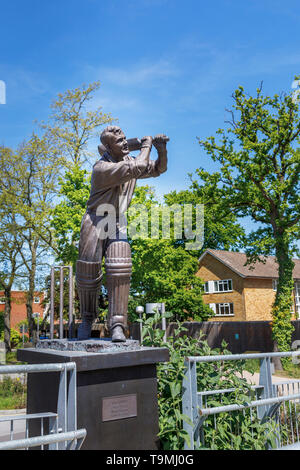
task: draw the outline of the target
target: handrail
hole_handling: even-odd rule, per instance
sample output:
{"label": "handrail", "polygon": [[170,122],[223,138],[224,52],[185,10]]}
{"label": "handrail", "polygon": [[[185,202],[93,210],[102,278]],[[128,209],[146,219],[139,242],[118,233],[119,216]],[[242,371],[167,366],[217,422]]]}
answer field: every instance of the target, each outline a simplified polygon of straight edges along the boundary
{"label": "handrail", "polygon": [[10,365],[0,366],[0,374],[28,373],[43,372],[54,372],[58,371],[71,370],[76,368],[76,362],[69,362],[67,363],[58,363],[40,364],[36,364]]}
{"label": "handrail", "polygon": [[269,353],[233,354],[222,355],[202,356],[189,356],[185,358],[189,362],[210,362],[221,361],[236,360],[259,359],[278,357],[287,357],[300,356],[300,351],[292,351],[288,352],[279,352]]}
{"label": "handrail", "polygon": [[80,429],[80,430],[54,434],[24,439],[14,440],[0,443],[0,450],[14,450],[38,446],[42,446],[56,443],[66,441],[82,440],[76,447],[77,451],[81,446],[83,441],[86,436],[86,429]]}

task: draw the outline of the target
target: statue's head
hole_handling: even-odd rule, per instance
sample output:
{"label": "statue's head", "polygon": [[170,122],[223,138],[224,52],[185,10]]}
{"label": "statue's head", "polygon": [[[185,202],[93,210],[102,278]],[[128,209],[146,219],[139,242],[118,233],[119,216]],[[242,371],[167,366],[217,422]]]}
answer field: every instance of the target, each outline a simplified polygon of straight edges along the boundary
{"label": "statue's head", "polygon": [[129,153],[128,145],[125,134],[123,132],[120,127],[116,126],[108,126],[102,131],[100,138],[101,142],[107,149],[110,155],[117,161],[123,160],[123,157]]}

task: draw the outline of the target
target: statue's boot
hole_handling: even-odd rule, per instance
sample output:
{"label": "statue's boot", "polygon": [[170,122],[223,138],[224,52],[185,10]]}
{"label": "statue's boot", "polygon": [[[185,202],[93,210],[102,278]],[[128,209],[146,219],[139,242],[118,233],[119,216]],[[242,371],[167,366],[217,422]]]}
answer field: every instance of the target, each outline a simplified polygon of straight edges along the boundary
{"label": "statue's boot", "polygon": [[92,324],[98,313],[98,306],[102,275],[101,270],[101,262],[92,262],[82,261],[78,260],[76,267],[76,277],[77,287],[80,303],[80,309],[82,321],[78,329],[78,339],[81,340],[89,339],[91,336],[91,332]]}
{"label": "statue's boot", "polygon": [[131,252],[129,243],[125,241],[113,241],[108,246],[106,252],[105,268],[106,270],[106,279],[108,294],[109,305],[108,314],[108,323],[113,342],[126,342],[125,332],[127,325],[127,319],[128,301],[130,285],[130,280],[132,269]]}

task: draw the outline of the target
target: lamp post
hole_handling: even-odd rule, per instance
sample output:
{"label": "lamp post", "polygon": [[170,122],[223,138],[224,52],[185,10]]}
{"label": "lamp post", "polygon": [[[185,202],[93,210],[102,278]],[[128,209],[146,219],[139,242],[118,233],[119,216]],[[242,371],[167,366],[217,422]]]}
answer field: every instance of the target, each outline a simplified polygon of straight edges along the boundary
{"label": "lamp post", "polygon": [[142,306],[137,306],[136,308],[136,312],[139,316],[140,320],[140,344],[142,344],[142,339],[143,341],[142,334],[142,315],[144,312],[144,307]]}

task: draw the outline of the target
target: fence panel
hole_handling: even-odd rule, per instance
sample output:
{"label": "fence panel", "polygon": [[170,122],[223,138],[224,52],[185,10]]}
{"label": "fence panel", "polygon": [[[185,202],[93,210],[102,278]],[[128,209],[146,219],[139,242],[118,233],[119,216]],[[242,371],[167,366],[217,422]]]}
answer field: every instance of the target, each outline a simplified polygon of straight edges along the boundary
{"label": "fence panel", "polygon": [[[271,359],[275,357],[294,357],[300,355],[299,350],[291,352],[269,353],[187,357],[185,361],[186,372],[183,382],[182,411],[189,418],[184,423],[184,428],[189,436],[190,443],[186,442],[184,449],[207,448],[206,436],[207,432],[222,432],[217,423],[218,417],[226,413],[227,417],[228,436],[237,442],[241,441],[242,433],[243,418],[247,417],[250,431],[254,437],[255,423],[260,423],[266,435],[265,440],[265,448],[270,448],[269,440],[277,448],[284,448],[291,445],[297,447],[300,442],[300,381],[288,382],[283,382],[279,384],[272,384]],[[260,374],[259,385],[249,387],[248,394],[250,398],[240,403],[228,403],[228,399],[236,392],[235,388],[199,391],[197,389],[197,375],[196,368],[198,363],[218,362],[248,359],[260,359]],[[221,401],[227,402],[224,406]],[[267,425],[270,425],[271,433]]]}
{"label": "fence panel", "polygon": [[[4,366],[0,366],[0,374],[18,374],[31,373],[60,372],[59,390],[57,406],[57,413],[48,412],[0,417],[0,422],[10,422],[10,440],[0,443],[0,450],[21,449],[26,449],[38,446],[43,450],[47,445],[49,450],[79,450],[86,436],[86,429],[77,430],[76,369],[76,364],[72,362],[68,363],[54,364],[22,365]],[[14,423],[21,420],[25,420],[25,439],[14,439]],[[40,420],[40,436],[29,437],[28,432],[28,424],[30,420]],[[49,434],[45,434],[45,422],[49,428]]]}

